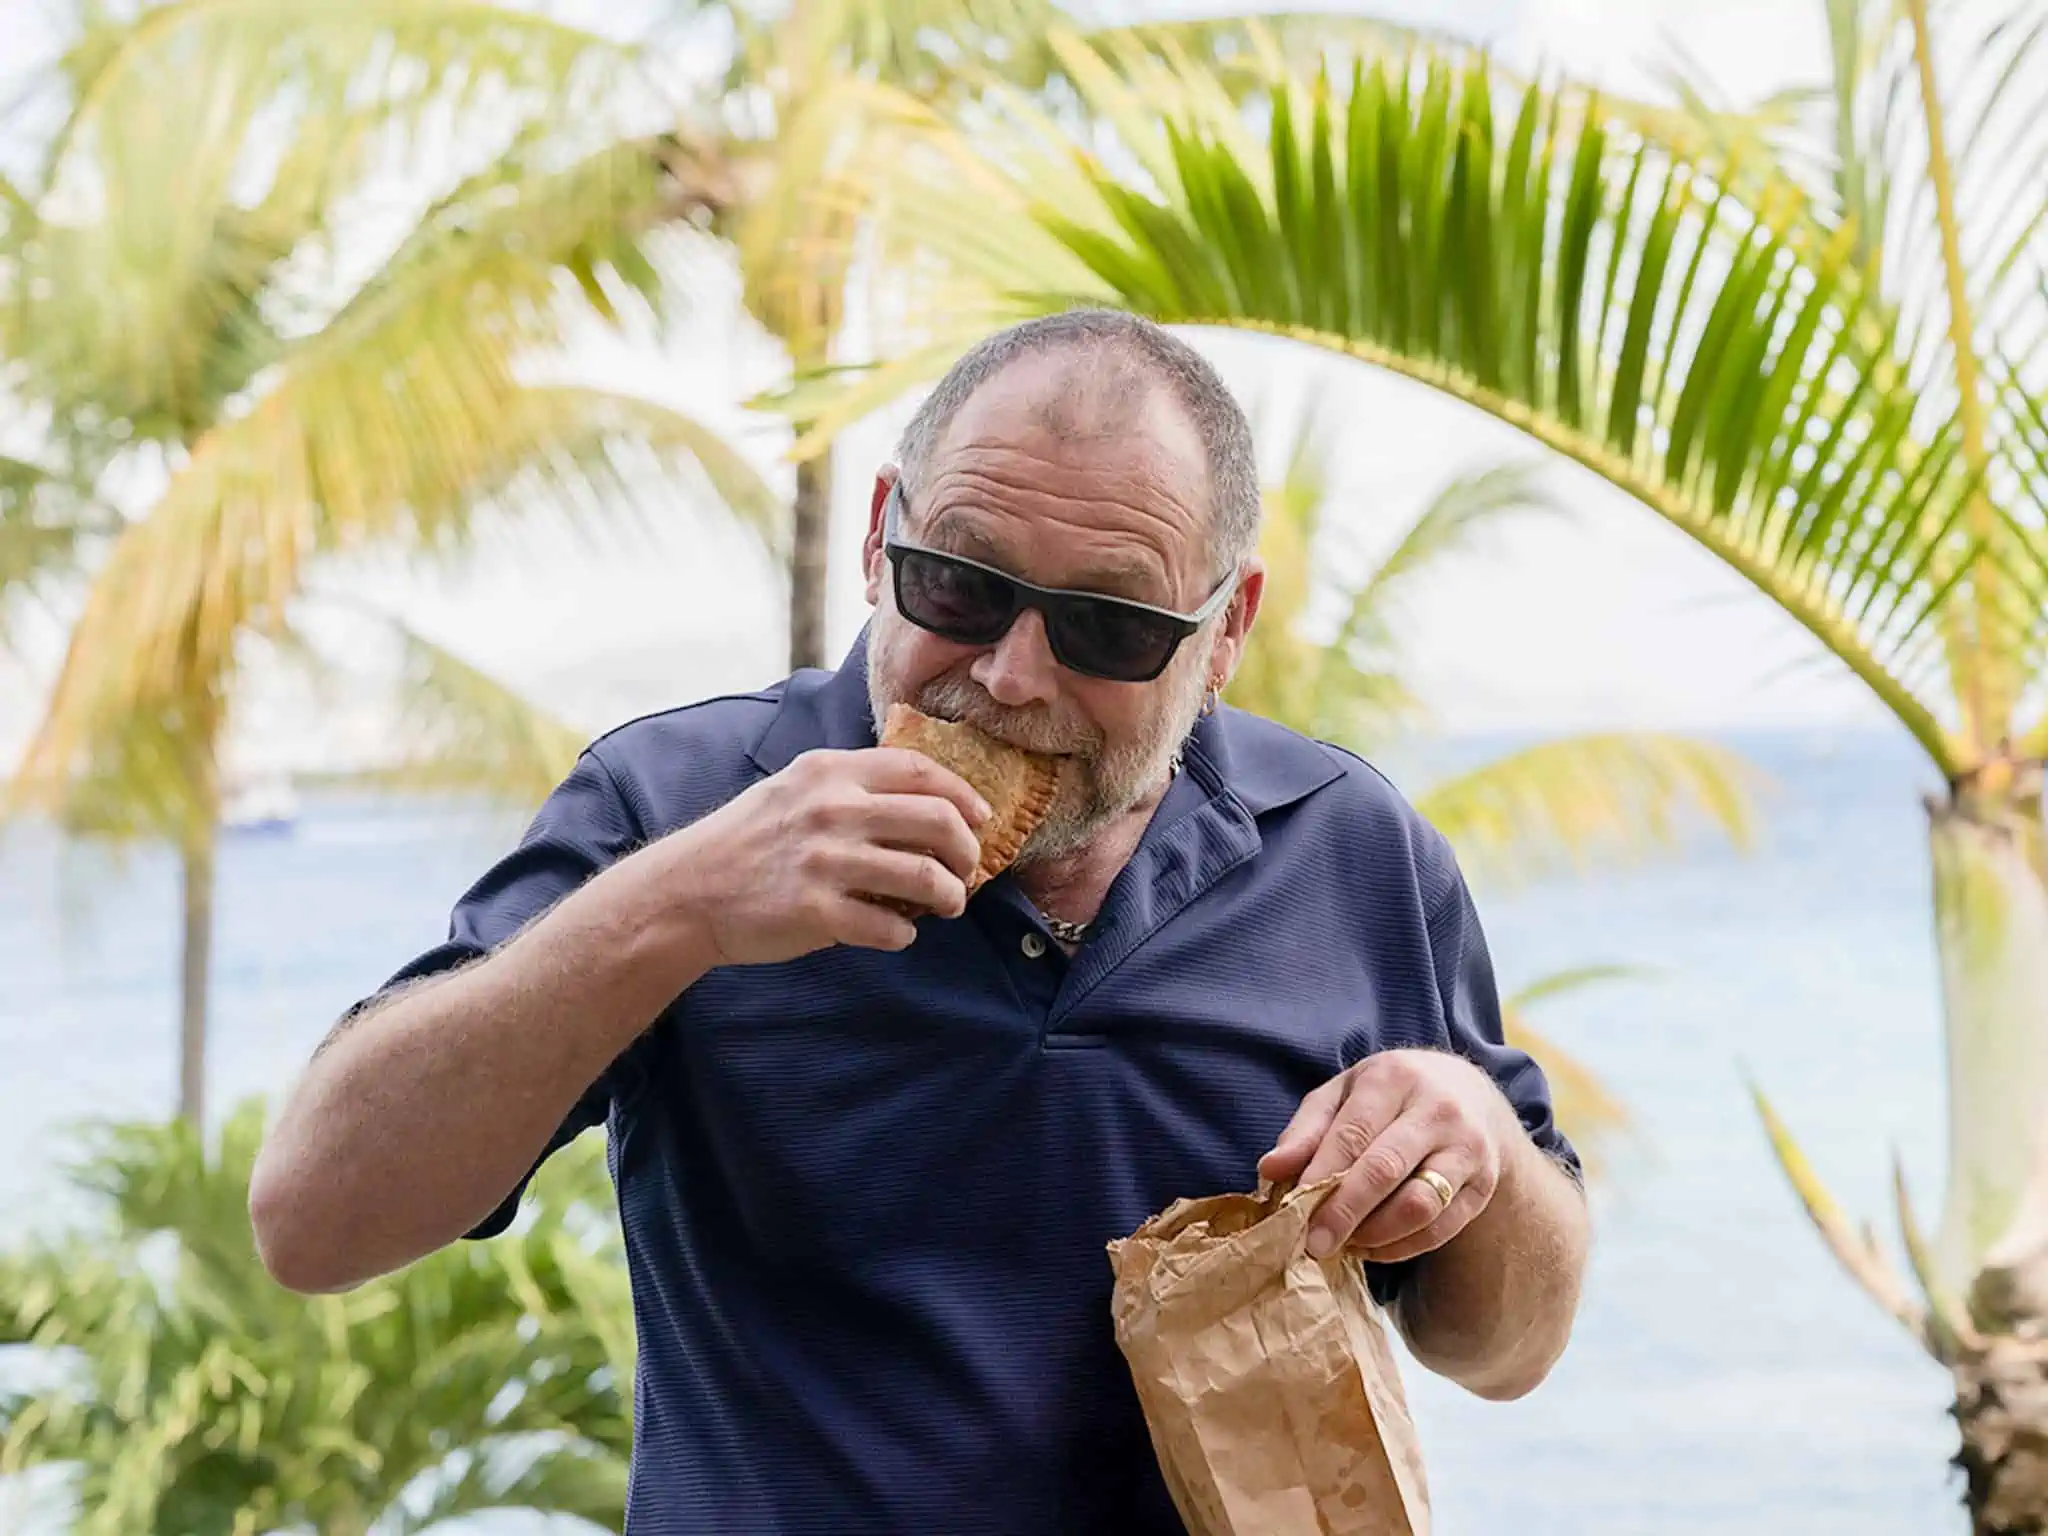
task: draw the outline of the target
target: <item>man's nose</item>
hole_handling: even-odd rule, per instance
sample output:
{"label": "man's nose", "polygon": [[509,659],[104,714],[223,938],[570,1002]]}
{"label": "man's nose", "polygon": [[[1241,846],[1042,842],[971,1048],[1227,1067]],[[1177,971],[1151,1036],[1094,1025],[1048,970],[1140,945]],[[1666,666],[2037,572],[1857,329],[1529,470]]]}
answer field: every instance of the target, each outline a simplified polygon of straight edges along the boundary
{"label": "man's nose", "polygon": [[969,673],[994,701],[1006,707],[1021,707],[1053,701],[1057,695],[1057,663],[1052,654],[1041,614],[1028,607],[1020,612],[1005,635],[993,646],[982,652],[972,665]]}

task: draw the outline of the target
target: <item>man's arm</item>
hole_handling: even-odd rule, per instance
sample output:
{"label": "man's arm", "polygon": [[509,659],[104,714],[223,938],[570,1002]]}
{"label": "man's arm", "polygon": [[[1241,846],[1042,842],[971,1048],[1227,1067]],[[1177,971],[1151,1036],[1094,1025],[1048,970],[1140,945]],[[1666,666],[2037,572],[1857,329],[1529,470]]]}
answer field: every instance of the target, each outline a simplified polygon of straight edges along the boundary
{"label": "man's arm", "polygon": [[585,764],[550,799],[526,848],[485,880],[499,929],[506,913],[546,910],[500,944],[482,934],[488,957],[389,995],[330,1034],[274,1122],[251,1177],[250,1212],[260,1256],[273,1277],[296,1291],[339,1291],[406,1264],[475,1230],[527,1176],[585,1093],[670,1004],[714,966],[781,962],[836,943],[899,951],[915,939],[914,923],[871,897],[951,916],[965,909],[964,877],[980,856],[971,826],[989,812],[967,782],[917,753],[872,749],[808,754],[692,825],[615,860],[583,826],[605,814],[608,776]]}
{"label": "man's arm", "polygon": [[282,1108],[252,1172],[250,1212],[261,1259],[280,1284],[307,1292],[343,1290],[408,1263],[470,1232],[523,1180],[583,1092],[710,962],[683,902],[658,900],[649,860],[637,855],[600,874],[486,959],[409,987],[337,1025]]}
{"label": "man's arm", "polygon": [[1519,1398],[1540,1384],[1562,1353],[1574,1322],[1589,1245],[1586,1203],[1576,1182],[1530,1140],[1512,1106],[1485,1072],[1454,1052],[1402,1049],[1371,1056],[1309,1095],[1258,1169],[1266,1179],[1296,1179],[1304,1187],[1339,1178],[1310,1225],[1307,1247],[1318,1258],[1342,1248],[1381,1265],[1410,1262],[1391,1310],[1417,1361],[1488,1399]]}
{"label": "man's arm", "polygon": [[[1418,1362],[1488,1400],[1522,1397],[1542,1382],[1565,1350],[1577,1312],[1590,1243],[1590,1222],[1583,1190],[1572,1174],[1523,1135],[1510,1105],[1500,1104],[1513,1128],[1505,1133],[1501,1175],[1492,1199],[1454,1239],[1416,1258],[1392,1303],[1392,1315]],[[1387,1261],[1403,1256],[1399,1246],[1366,1256]]]}

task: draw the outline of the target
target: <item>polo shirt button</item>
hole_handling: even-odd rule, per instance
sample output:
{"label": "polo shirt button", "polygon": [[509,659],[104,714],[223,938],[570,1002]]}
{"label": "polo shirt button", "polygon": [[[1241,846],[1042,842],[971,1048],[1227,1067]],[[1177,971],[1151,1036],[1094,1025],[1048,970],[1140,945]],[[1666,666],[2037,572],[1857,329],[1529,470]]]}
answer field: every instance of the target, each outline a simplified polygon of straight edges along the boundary
{"label": "polo shirt button", "polygon": [[1034,959],[1042,957],[1046,952],[1047,947],[1044,939],[1036,931],[1025,933],[1021,941],[1021,951],[1027,958]]}

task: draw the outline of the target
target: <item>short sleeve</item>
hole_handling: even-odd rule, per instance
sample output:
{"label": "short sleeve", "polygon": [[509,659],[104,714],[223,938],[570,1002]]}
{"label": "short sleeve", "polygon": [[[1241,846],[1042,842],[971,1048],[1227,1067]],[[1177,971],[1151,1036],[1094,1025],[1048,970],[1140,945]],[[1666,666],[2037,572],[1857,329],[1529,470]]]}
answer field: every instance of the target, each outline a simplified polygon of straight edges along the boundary
{"label": "short sleeve", "polygon": [[[1433,831],[1421,871],[1427,935],[1449,1047],[1486,1071],[1513,1106],[1531,1140],[1577,1182],[1584,1182],[1579,1155],[1556,1125],[1547,1078],[1531,1056],[1505,1042],[1505,1029],[1490,954],[1474,902],[1447,843]],[[1409,1260],[1389,1265],[1366,1264],[1366,1276],[1373,1295],[1384,1306],[1392,1303],[1418,1262]]]}
{"label": "short sleeve", "polygon": [[[446,972],[492,953],[582,884],[644,842],[643,832],[606,766],[594,751],[587,751],[536,813],[517,846],[487,871],[454,905],[447,940],[408,963],[351,1013],[371,1005],[402,984]],[[466,1237],[493,1237],[509,1227],[524,1191],[541,1163],[586,1131],[605,1122],[613,1104],[630,1093],[644,1071],[645,1036],[587,1088],[547,1144],[534,1166],[498,1207]]]}
{"label": "short sleeve", "polygon": [[1428,918],[1428,933],[1443,1013],[1452,1048],[1486,1070],[1510,1101],[1531,1140],[1577,1181],[1583,1178],[1579,1155],[1557,1126],[1547,1077],[1528,1053],[1507,1043],[1491,957],[1470,890],[1446,852],[1447,869]]}

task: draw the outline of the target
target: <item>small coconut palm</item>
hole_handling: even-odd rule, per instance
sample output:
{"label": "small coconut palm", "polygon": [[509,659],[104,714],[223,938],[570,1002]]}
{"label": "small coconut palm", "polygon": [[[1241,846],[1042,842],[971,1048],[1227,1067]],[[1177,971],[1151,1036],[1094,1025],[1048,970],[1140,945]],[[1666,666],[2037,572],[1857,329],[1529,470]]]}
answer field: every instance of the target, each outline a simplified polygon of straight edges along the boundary
{"label": "small coconut palm", "polygon": [[[356,627],[337,657],[304,598],[311,574],[371,553],[457,559],[481,538],[520,540],[542,524],[614,527],[674,509],[673,487],[687,483],[767,532],[780,505],[743,458],[697,421],[655,402],[548,376],[570,338],[672,300],[662,243],[721,207],[715,174],[676,134],[624,137],[610,112],[641,64],[633,50],[513,7],[424,3],[271,8],[172,0],[135,10],[76,5],[67,46],[2,122],[34,160],[20,182],[0,181],[0,401],[17,406],[33,441],[0,464],[0,616],[37,597],[74,622],[49,706],[1,808],[49,815],[72,830],[168,841],[183,867],[180,1111],[202,1119],[215,863],[226,748],[248,677],[267,663],[349,665]],[[392,168],[449,128],[478,151],[406,205]],[[526,768],[482,774],[483,787],[524,794]],[[431,671],[446,692],[459,667],[446,656]]]}
{"label": "small coconut palm", "polygon": [[1899,1187],[1910,1285],[1828,1196],[1766,1104],[1771,1141],[1825,1239],[1858,1282],[1954,1375],[1967,1507],[1979,1536],[2048,1532],[2048,841],[2043,832],[2043,768],[2048,756],[2048,211],[2042,192],[2048,128],[2041,92],[2048,20],[2040,1],[1933,8],[1923,0],[1826,0],[1831,76],[1812,90],[1732,112],[1689,83],[1663,103],[1630,102],[1553,79],[1533,82],[1454,42],[1355,54],[1304,72],[1256,55],[1223,72],[1159,50],[1106,52],[1057,34],[1050,46],[1085,59],[1092,121],[1114,128],[1084,139],[1022,97],[970,117],[903,111],[904,142],[868,163],[863,205],[886,210],[878,243],[920,263],[902,295],[930,294],[917,347],[891,351],[861,387],[803,407],[819,431],[930,374],[931,357],[1007,320],[1081,303],[1118,305],[1164,321],[1276,334],[1401,375],[1495,417],[1610,483],[1742,577],[1868,690],[1923,752],[1941,787],[1926,801],[1948,1064],[1948,1185],[1937,1233],[1923,1236]]}
{"label": "small coconut palm", "polygon": [[263,1109],[252,1102],[229,1114],[209,1147],[188,1122],[92,1126],[68,1179],[85,1212],[69,1231],[0,1251],[0,1343],[27,1349],[38,1386],[0,1392],[0,1478],[53,1473],[68,1492],[75,1536],[256,1536],[305,1529],[327,1536],[409,1536],[486,1509],[522,1509],[576,1516],[604,1530],[620,1530],[631,1436],[632,1314],[601,1146],[577,1146],[543,1170],[519,1227],[501,1238],[446,1250],[345,1295],[309,1298],[280,1289],[261,1267],[246,1218],[247,1183],[262,1133]]}

